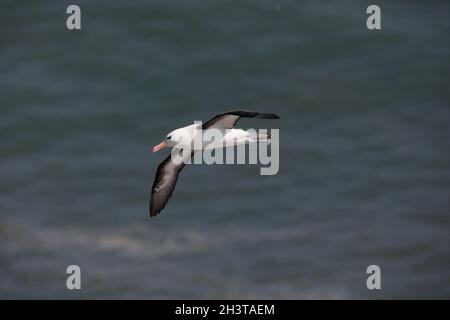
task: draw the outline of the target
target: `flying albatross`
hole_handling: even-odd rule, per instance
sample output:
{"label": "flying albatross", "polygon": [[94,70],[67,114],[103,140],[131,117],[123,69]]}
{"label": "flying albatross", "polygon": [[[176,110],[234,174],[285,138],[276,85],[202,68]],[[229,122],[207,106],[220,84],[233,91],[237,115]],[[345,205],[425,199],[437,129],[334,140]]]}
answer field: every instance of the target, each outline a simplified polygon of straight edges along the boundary
{"label": "flying albatross", "polygon": [[[205,149],[204,145],[199,149],[192,148],[194,138],[196,133],[202,130],[213,129],[218,129],[224,132],[224,136],[221,142],[220,146],[212,146],[217,148],[260,141],[261,137],[252,137],[248,131],[233,128],[240,118],[280,119],[278,115],[270,113],[264,113],[244,111],[232,111],[216,115],[204,124],[195,124],[180,128],[170,132],[162,142],[153,147],[153,154],[166,147],[176,147],[171,152],[178,152],[182,159],[179,161],[174,162],[172,158],[172,154],[166,157],[164,161],[159,164],[151,191],[149,207],[150,217],[156,216],[164,208],[172,194],[176,184],[179,174],[183,168],[186,161],[192,157],[195,152]],[[183,154],[182,145],[189,146],[188,150],[193,150],[189,153]],[[270,136],[268,135],[264,138],[269,142]]]}

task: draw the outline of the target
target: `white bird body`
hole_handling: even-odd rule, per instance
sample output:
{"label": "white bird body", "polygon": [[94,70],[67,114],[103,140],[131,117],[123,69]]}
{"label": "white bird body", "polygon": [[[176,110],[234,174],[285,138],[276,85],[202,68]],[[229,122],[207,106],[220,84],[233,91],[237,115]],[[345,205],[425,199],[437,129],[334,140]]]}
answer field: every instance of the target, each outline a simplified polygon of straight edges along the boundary
{"label": "white bird body", "polygon": [[[209,129],[203,130],[200,124],[195,124],[177,129],[168,134],[170,136],[172,141],[167,145],[181,149],[186,148],[192,148],[193,151],[199,151],[209,149],[216,149],[251,143],[255,143],[259,141],[264,141],[268,139],[260,139],[256,136],[245,130],[239,129]],[[196,139],[198,139],[199,143],[195,143]]]}
{"label": "white bird body", "polygon": [[[164,161],[160,163],[157,170],[151,192],[149,210],[151,216],[155,216],[164,208],[172,194],[180,172],[183,168],[187,160],[190,159],[195,152],[210,149],[214,149],[246,144],[264,142],[270,143],[270,134],[266,133],[262,134],[234,128],[235,124],[241,117],[248,118],[275,119],[280,119],[276,114],[242,111],[232,111],[217,115],[203,124],[197,123],[174,130],[168,134],[164,140],[153,148],[154,153],[166,147],[172,147],[181,158],[179,162],[172,159],[171,155],[167,156]],[[184,152],[189,149],[191,152]]]}
{"label": "white bird body", "polygon": [[[203,130],[201,124],[194,124],[180,128],[179,128],[169,133],[170,141],[167,141],[168,146],[176,147],[178,149],[188,148],[194,151],[223,148],[228,147],[252,143],[263,142],[268,142],[269,140],[267,137],[262,139],[247,131],[242,129],[222,129],[224,128],[207,129]],[[200,143],[195,143],[197,138]]]}

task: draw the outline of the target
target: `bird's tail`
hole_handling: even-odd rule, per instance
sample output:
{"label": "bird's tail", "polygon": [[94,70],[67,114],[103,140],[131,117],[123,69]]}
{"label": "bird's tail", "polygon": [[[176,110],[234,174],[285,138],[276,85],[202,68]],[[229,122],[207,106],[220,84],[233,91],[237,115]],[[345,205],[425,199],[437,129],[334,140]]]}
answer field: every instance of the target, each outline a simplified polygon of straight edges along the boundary
{"label": "bird's tail", "polygon": [[256,132],[256,133],[257,134],[250,138],[252,139],[252,140],[259,143],[261,142],[270,144],[271,140],[271,131],[266,129],[261,129]]}

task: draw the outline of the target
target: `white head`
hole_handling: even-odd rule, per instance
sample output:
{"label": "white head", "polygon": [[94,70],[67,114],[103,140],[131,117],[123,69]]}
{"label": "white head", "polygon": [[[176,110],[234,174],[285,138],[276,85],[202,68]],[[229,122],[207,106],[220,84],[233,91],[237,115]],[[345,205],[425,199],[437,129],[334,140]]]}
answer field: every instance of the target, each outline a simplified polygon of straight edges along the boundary
{"label": "white head", "polygon": [[185,138],[186,132],[181,130],[184,128],[180,128],[173,131],[169,133],[161,143],[153,147],[153,153],[155,153],[162,149],[166,147],[173,147],[180,144],[183,144],[186,137]]}

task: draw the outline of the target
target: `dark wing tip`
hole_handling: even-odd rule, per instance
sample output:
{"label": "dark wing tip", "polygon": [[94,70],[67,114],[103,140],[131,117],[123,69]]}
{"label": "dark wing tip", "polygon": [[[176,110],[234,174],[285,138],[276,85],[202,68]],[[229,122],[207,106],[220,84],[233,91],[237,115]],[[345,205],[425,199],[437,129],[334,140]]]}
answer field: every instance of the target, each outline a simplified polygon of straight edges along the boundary
{"label": "dark wing tip", "polygon": [[280,118],[277,114],[269,113],[260,113],[258,117],[257,115],[257,118],[270,119],[280,119]]}
{"label": "dark wing tip", "polygon": [[161,209],[157,210],[153,205],[153,201],[150,201],[149,208],[150,217],[154,217],[158,215],[160,213]]}
{"label": "dark wing tip", "polygon": [[152,192],[150,198],[149,209],[150,217],[154,217],[158,215],[165,207],[172,195],[176,182],[176,178],[173,182],[173,186],[169,187],[169,189],[165,188],[161,189],[163,190],[156,191],[155,188],[152,188]]}
{"label": "dark wing tip", "polygon": [[166,191],[164,191],[164,194],[152,194],[150,198],[149,210],[150,216],[150,217],[154,217],[158,215],[165,207],[168,201],[171,196],[171,193],[167,195]]}
{"label": "dark wing tip", "polygon": [[247,118],[253,118],[272,119],[277,119],[281,118],[277,115],[272,113],[250,112],[252,111],[250,111],[236,110],[238,111],[233,111],[225,113],[225,114],[229,114]]}

